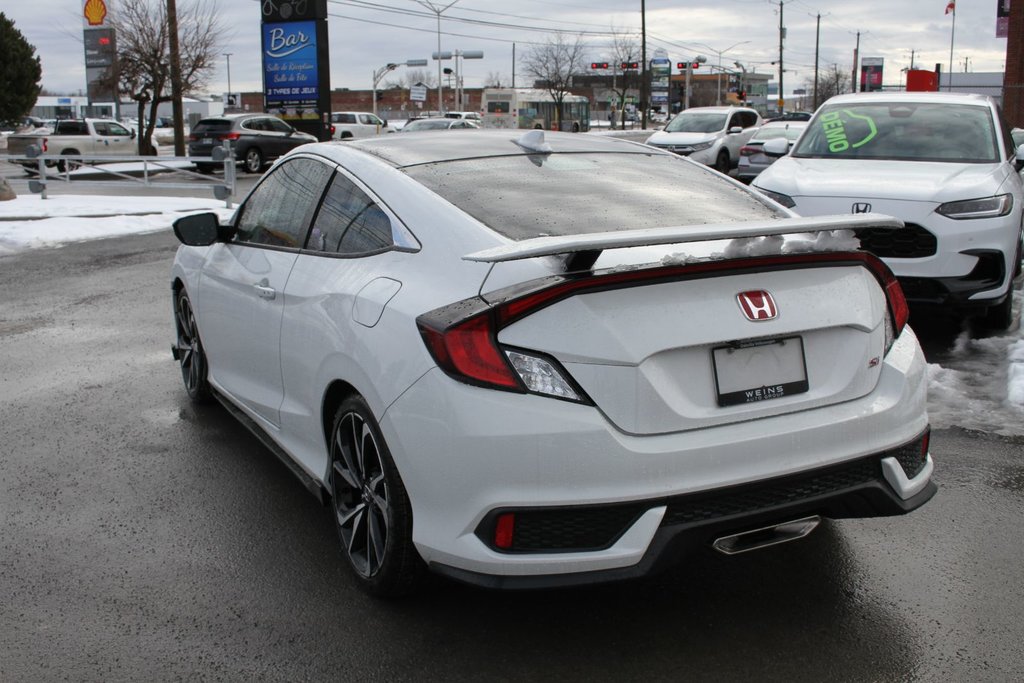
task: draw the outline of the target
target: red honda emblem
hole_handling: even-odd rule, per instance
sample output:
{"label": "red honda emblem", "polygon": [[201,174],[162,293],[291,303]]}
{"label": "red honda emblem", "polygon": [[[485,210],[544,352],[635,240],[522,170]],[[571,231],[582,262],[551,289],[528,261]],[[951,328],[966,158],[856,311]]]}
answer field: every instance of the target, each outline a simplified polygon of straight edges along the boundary
{"label": "red honda emblem", "polygon": [[777,308],[773,298],[767,291],[761,290],[753,290],[739,293],[736,297],[740,307],[747,319],[751,321],[762,321],[774,319],[777,315]]}

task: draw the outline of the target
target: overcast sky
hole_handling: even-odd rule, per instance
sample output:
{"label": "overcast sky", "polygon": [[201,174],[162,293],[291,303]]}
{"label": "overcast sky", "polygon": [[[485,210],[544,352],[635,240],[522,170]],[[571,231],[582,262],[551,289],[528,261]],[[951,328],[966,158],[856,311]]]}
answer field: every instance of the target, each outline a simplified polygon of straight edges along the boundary
{"label": "overcast sky", "polygon": [[[850,71],[859,30],[862,57],[884,57],[885,84],[898,84],[914,50],[915,66],[932,69],[937,61],[948,67],[953,16],[944,14],[947,0],[790,0],[784,4],[786,91],[801,86],[813,76],[815,45],[815,15],[821,14],[820,64]],[[459,0],[441,15],[441,50],[482,50],[484,59],[464,61],[465,86],[478,87],[492,72],[509,81],[513,71],[513,44],[519,62],[533,45],[551,39],[557,30],[584,34],[594,60],[611,57],[608,34],[613,30],[640,33],[640,2],[623,0]],[[645,0],[649,50],[664,48],[674,63],[703,53],[713,65],[720,61],[726,67],[739,60],[749,71],[777,73],[779,51],[779,3],[766,0]],[[437,49],[437,16],[415,0],[328,0],[332,88],[369,89],[373,71],[387,63],[427,58]],[[85,88],[81,16],[82,0],[21,0],[5,2],[2,10],[37,50],[43,65],[43,86],[50,90],[69,95]],[[980,72],[1004,70],[1006,38],[995,38],[996,0],[959,0],[955,26],[954,71]],[[260,0],[214,0],[229,30],[221,52],[230,53],[231,88],[236,91],[260,90]],[[206,92],[227,91],[227,59],[221,57]],[[448,5],[451,0],[429,0],[436,8]],[[112,9],[127,0],[106,0]],[[520,69],[516,85],[527,84]],[[192,0],[176,0],[180,9]],[[436,61],[428,67],[436,74]]]}

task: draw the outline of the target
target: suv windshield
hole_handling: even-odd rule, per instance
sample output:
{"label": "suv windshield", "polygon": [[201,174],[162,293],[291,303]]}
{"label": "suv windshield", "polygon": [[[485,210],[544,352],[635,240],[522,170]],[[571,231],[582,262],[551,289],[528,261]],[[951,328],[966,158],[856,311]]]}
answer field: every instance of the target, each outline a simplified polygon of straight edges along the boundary
{"label": "suv windshield", "polygon": [[872,159],[969,163],[991,163],[999,161],[997,139],[991,110],[986,106],[909,102],[825,105],[820,111],[793,153],[793,157],[849,159]]}
{"label": "suv windshield", "polygon": [[498,233],[515,240],[551,235],[570,235],[672,226],[721,223],[784,217],[743,189],[721,180],[715,173],[674,156],[627,153],[566,153],[546,155],[519,155],[458,160],[405,167],[404,172]]}
{"label": "suv windshield", "polygon": [[726,122],[726,113],[688,113],[684,112],[674,118],[665,128],[665,132],[679,132],[708,133],[722,131]]}

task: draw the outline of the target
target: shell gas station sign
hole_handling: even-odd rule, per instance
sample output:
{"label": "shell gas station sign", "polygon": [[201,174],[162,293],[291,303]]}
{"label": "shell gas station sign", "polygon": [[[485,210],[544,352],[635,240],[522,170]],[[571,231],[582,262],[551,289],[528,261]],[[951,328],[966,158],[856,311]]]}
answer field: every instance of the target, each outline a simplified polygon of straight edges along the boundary
{"label": "shell gas station sign", "polygon": [[107,0],[83,0],[83,16],[85,23],[85,28],[103,28],[107,26],[107,21],[109,14]]}

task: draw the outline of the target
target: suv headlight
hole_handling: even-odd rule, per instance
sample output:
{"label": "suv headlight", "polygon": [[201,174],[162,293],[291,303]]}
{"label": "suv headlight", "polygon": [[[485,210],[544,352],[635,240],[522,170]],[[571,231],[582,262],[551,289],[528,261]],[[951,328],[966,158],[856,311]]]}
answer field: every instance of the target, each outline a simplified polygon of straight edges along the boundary
{"label": "suv headlight", "polygon": [[789,196],[784,194],[775,192],[754,185],[753,188],[786,208],[795,208],[795,201]]}
{"label": "suv headlight", "polygon": [[693,151],[702,151],[708,149],[713,146],[715,140],[689,145]]}
{"label": "suv headlight", "polygon": [[997,196],[944,203],[937,208],[936,212],[949,218],[959,220],[989,218],[1008,215],[1012,209],[1013,205],[1012,195],[1007,194]]}

